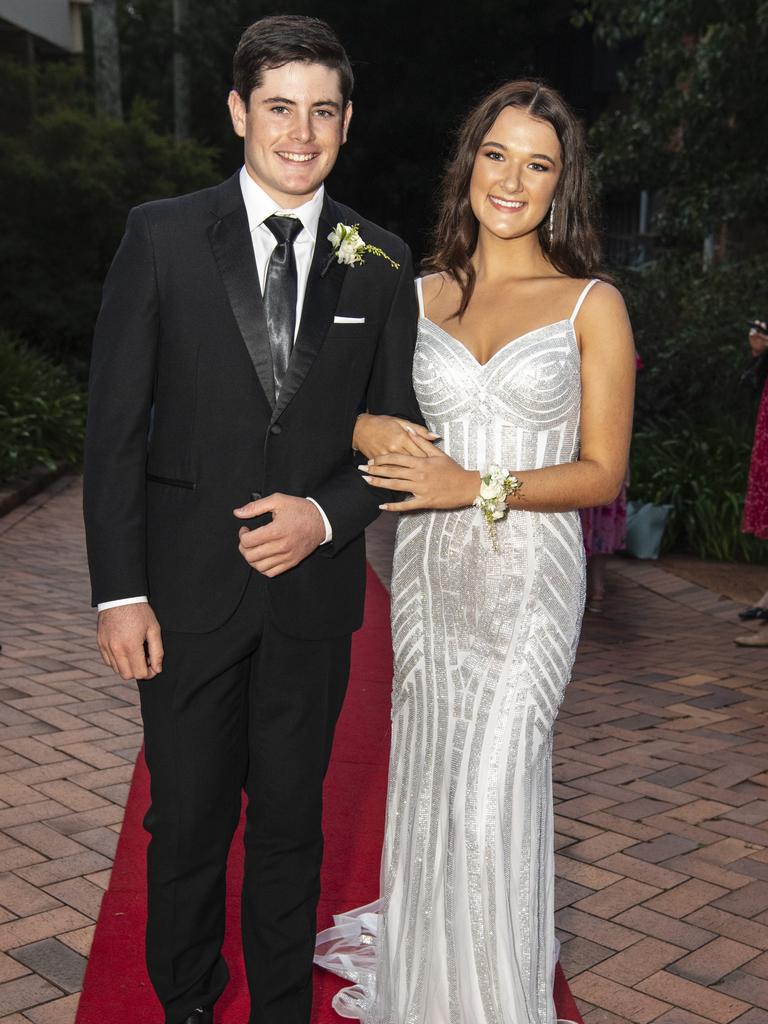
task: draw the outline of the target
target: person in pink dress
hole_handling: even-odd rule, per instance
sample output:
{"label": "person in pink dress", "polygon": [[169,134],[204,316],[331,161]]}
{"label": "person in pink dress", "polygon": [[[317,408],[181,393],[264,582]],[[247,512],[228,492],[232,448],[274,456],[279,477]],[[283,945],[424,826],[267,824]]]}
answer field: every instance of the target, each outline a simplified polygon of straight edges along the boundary
{"label": "person in pink dress", "polygon": [[[625,549],[627,529],[627,489],[629,482],[628,473],[624,485],[616,499],[608,505],[594,508],[584,508],[580,510],[580,515],[587,562],[587,589],[586,612],[602,613],[605,596],[606,569],[609,556],[617,552]],[[643,364],[636,352],[636,370],[643,369]]]}
{"label": "person in pink dress", "polygon": [[[748,485],[741,530],[762,539],[768,539],[768,386],[766,381],[763,385],[757,418],[749,471]],[[760,630],[734,639],[738,646],[768,647],[768,591],[766,591],[755,606],[740,613],[740,618],[762,620]],[[749,331],[749,343],[753,358],[768,358],[768,324],[757,320]]]}
{"label": "person in pink dress", "polygon": [[594,613],[602,613],[605,594],[606,567],[609,556],[625,547],[627,515],[626,483],[616,499],[608,505],[592,508],[584,508],[580,510],[580,515],[587,559],[587,592],[586,611]]}

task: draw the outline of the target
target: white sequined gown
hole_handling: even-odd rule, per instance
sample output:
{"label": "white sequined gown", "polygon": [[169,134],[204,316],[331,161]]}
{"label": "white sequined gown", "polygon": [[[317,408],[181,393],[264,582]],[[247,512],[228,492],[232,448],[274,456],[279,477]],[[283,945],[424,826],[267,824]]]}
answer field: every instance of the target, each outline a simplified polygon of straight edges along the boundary
{"label": "white sequined gown", "polygon": [[[474,508],[403,515],[399,521],[392,579],[392,626],[395,661],[392,741],[381,902],[337,919],[339,927],[319,936],[318,961],[331,968],[347,955],[345,976],[359,983],[336,998],[337,1011],[373,1024],[555,1024],[552,990],[557,951],[553,913],[554,864],[551,759],[553,724],[572,670],[584,604],[585,556],[578,512],[532,513],[513,509],[497,527],[500,552],[494,552],[479,512]],[[517,337],[482,366],[459,341],[422,315],[414,362],[414,385],[424,419],[450,456],[470,469],[494,463],[520,471],[571,462],[579,456],[580,358],[573,323],[588,285],[571,317]]]}

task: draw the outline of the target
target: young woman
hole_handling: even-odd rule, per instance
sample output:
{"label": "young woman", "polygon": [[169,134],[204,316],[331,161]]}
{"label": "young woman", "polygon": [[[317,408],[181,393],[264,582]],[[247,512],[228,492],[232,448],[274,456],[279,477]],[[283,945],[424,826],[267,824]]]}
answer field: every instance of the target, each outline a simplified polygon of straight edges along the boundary
{"label": "young woman", "polygon": [[[515,80],[489,95],[467,118],[447,173],[429,275],[418,282],[421,317],[413,370],[415,390],[427,428],[441,439],[433,446],[414,426],[364,415],[356,428],[355,447],[369,459],[361,468],[369,485],[405,492],[410,497],[382,509],[401,512],[392,578],[392,622],[395,657],[392,748],[381,896],[373,936],[361,936],[362,957],[347,943],[359,984],[336,1001],[340,1013],[378,1024],[554,1024],[553,980],[557,954],[553,913],[553,824],[551,754],[554,721],[571,673],[584,605],[584,552],[578,509],[612,502],[624,481],[632,416],[635,351],[623,300],[613,287],[599,278],[598,246],[591,223],[585,148],[578,122],[557,92],[536,83]],[[320,952],[341,951],[343,929],[326,934]]]}

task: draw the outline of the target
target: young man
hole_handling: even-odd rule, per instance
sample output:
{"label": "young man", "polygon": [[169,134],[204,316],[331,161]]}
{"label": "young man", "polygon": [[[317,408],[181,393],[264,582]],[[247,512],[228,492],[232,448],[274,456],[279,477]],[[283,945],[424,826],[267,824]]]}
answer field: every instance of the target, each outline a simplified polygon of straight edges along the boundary
{"label": "young man", "polygon": [[[363,528],[377,516],[381,495],[361,481],[350,446],[355,418],[361,409],[419,419],[410,379],[417,314],[410,255],[404,242],[330,199],[322,186],[349,131],[353,77],[346,54],[328,25],[306,17],[276,15],[250,25],[237,47],[229,106],[235,132],[245,140],[245,167],[216,188],[135,208],[107,279],[94,343],[86,463],[85,512],[94,601],[99,607],[98,642],[103,657],[122,678],[138,678],[151,784],[147,961],[168,1024],[208,1024],[229,976],[220,952],[224,930],[226,860],[245,788],[248,800],[242,909],[244,950],[255,1024],[308,1023],[321,850],[321,789],[348,675],[351,633],[361,625],[365,574]],[[328,237],[339,222],[358,226],[361,240],[384,251],[399,267],[372,252],[350,266]]]}

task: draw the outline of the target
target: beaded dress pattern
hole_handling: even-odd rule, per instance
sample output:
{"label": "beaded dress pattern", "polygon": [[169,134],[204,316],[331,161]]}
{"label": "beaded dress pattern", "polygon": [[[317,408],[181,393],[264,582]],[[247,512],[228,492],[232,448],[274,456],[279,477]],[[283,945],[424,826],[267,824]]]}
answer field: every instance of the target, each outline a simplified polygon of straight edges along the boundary
{"label": "beaded dress pattern", "polygon": [[[534,513],[512,507],[506,518],[496,524],[499,552],[495,552],[478,509],[419,512],[400,516],[392,576],[392,630],[395,660],[392,743],[380,903],[363,910],[375,912],[375,968],[355,977],[360,984],[340,997],[337,1010],[373,1024],[556,1024],[552,992],[557,951],[553,907],[554,865],[551,760],[553,724],[572,670],[584,604],[584,549],[578,512]],[[579,449],[580,361],[574,321],[591,281],[568,319],[536,329],[509,342],[483,365],[462,344],[422,314],[414,360],[414,385],[424,420],[450,456],[469,469],[493,464],[521,471],[576,461]]]}

